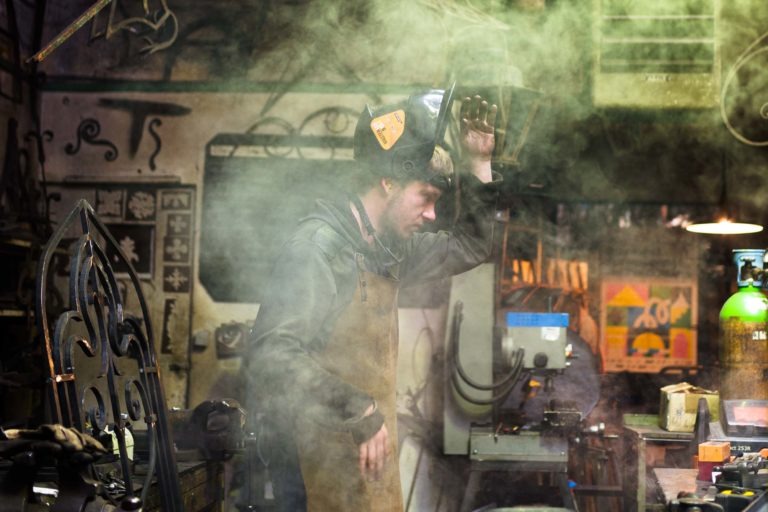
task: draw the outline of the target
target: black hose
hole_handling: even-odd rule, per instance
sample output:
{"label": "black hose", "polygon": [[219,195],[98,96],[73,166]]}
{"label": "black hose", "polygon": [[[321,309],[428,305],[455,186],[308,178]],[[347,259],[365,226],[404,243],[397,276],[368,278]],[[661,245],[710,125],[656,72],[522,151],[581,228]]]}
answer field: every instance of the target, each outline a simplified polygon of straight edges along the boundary
{"label": "black hose", "polygon": [[514,369],[514,381],[510,382],[509,386],[499,393],[487,399],[480,399],[469,396],[462,388],[457,372],[452,372],[452,383],[457,393],[465,400],[476,405],[493,405],[504,401],[514,388],[522,369],[522,353],[520,353],[517,364]]}
{"label": "black hose", "polygon": [[[478,390],[494,390],[506,387],[512,380],[516,381],[519,375],[516,375],[515,368],[516,364],[512,363],[512,371],[497,383],[489,384],[480,384],[470,377],[465,371],[460,361],[459,348],[459,339],[460,327],[463,320],[463,302],[457,301],[454,308],[454,313],[449,342],[450,358],[452,366],[458,373],[466,384]],[[520,353],[522,358],[523,349],[521,348],[514,352]]]}
{"label": "black hose", "polygon": [[[523,360],[524,352],[522,348],[515,350],[511,364],[511,370],[501,381],[489,385],[476,382],[465,372],[461,364],[459,354],[459,338],[460,328],[463,318],[462,310],[464,305],[461,301],[457,301],[454,308],[454,315],[449,338],[449,349],[452,383],[457,392],[464,400],[477,405],[492,405],[504,400],[514,388],[520,377],[523,367]],[[494,391],[501,389],[501,392],[486,399],[475,398],[468,395],[462,387],[461,381],[477,390]]]}

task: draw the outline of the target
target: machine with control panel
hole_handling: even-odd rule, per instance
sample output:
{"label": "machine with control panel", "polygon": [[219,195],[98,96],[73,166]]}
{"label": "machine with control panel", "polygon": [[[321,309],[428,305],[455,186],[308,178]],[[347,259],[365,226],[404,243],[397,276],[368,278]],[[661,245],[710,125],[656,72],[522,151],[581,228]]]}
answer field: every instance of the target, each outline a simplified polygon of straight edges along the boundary
{"label": "machine with control panel", "polygon": [[[447,356],[444,415],[444,453],[468,455],[470,462],[470,476],[460,510],[476,509],[483,478],[492,473],[505,473],[511,476],[531,475],[534,482],[545,482],[540,495],[569,510],[577,510],[567,477],[570,437],[580,433],[585,419],[599,398],[599,384],[596,360],[587,344],[567,327],[569,319],[567,313],[504,310],[496,312],[493,297],[493,266],[487,265],[454,278],[451,294],[451,308],[447,334]],[[534,486],[525,485],[525,494],[537,497]]]}

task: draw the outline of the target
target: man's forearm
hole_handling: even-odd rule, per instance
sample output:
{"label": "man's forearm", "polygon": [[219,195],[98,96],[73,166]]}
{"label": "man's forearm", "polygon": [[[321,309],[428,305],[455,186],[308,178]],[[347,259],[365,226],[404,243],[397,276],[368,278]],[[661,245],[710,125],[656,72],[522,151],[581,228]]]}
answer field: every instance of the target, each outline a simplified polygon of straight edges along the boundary
{"label": "man's forearm", "polygon": [[474,157],[467,162],[466,167],[469,171],[472,174],[476,177],[483,183],[489,183],[493,180],[493,176],[491,166],[491,158],[484,158]]}

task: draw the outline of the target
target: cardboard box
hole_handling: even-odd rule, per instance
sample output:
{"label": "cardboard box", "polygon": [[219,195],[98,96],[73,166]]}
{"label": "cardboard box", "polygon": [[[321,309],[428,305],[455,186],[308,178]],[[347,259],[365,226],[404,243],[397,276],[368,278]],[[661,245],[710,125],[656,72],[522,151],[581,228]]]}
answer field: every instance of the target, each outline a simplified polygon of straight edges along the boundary
{"label": "cardboard box", "polygon": [[699,398],[705,398],[708,403],[711,421],[717,421],[719,417],[719,392],[705,389],[684,382],[682,383],[669,385],[661,388],[661,399],[659,421],[661,427],[669,431],[684,432],[693,432]]}

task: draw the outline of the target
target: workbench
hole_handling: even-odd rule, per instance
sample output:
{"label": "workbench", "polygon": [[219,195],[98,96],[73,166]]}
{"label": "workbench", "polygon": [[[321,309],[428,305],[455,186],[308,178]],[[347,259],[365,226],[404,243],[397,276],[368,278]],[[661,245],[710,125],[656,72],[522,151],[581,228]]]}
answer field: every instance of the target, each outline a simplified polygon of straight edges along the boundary
{"label": "workbench", "polygon": [[658,485],[663,497],[665,503],[669,503],[673,499],[678,498],[681,492],[700,494],[709,486],[709,482],[702,482],[697,480],[698,469],[676,468],[653,468],[654,480]]}
{"label": "workbench", "polygon": [[[185,512],[224,512],[224,474],[223,463],[211,461],[192,461],[190,462],[177,462],[178,474],[184,505]],[[146,512],[162,512],[158,486],[154,484],[147,497],[147,501],[142,509]]]}
{"label": "workbench", "polygon": [[693,433],[683,432],[671,432],[658,427],[658,416],[642,414],[625,414],[623,433],[625,459],[623,480],[625,512],[666,511],[666,502],[652,470],[656,468],[668,467],[688,469],[692,467],[692,460],[689,456],[691,444],[694,438]]}

